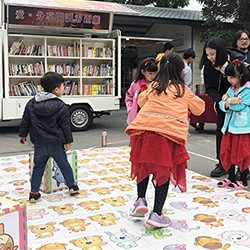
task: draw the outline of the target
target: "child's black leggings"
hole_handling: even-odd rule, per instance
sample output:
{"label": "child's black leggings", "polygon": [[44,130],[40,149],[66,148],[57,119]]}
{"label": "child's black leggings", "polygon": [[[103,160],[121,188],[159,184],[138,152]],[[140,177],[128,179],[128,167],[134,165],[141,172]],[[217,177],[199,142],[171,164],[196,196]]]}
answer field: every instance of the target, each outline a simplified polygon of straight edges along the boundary
{"label": "child's black leggings", "polygon": [[[232,165],[228,171],[228,175],[229,175],[228,179],[232,182],[236,182],[235,167],[235,165]],[[247,181],[247,177],[248,169],[247,169],[242,172],[240,172],[240,181],[242,181],[243,185],[246,186],[248,185]]]}
{"label": "child's black leggings", "polygon": [[[169,184],[169,179],[167,182],[160,186],[156,185],[155,190],[155,196],[153,212],[158,213],[156,214],[161,215],[164,204],[167,196]],[[138,199],[139,198],[145,198],[148,184],[149,180],[149,175],[148,177],[144,179],[144,180],[137,184]]]}

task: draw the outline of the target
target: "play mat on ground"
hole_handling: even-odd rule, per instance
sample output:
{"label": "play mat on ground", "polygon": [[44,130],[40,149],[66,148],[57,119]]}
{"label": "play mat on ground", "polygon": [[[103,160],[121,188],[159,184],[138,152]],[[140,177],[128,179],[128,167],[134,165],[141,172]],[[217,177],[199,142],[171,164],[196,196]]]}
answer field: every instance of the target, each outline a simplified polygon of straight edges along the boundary
{"label": "play mat on ground", "polygon": [[[77,151],[78,183],[81,190],[78,195],[70,196],[65,189],[47,194],[42,192],[42,200],[34,204],[27,203],[28,250],[110,250],[129,249],[152,250],[191,250],[200,249],[239,250],[250,249],[250,193],[246,191],[233,191],[216,187],[217,181],[187,170],[187,193],[181,193],[171,185],[164,209],[164,213],[171,218],[171,224],[168,228],[160,229],[145,228],[145,219],[135,220],[129,216],[136,198],[136,183],[129,178],[130,169],[129,154],[129,147],[115,147],[111,148],[92,148]],[[0,194],[11,199],[26,201],[29,193],[29,155],[0,157]],[[151,182],[147,192],[147,201],[150,209],[152,209],[154,198],[154,189]],[[15,250],[25,250],[13,243]],[[1,231],[0,234],[0,249],[6,249],[1,247]],[[0,224],[2,219],[0,212]],[[60,182],[56,184],[60,187]],[[5,225],[6,230],[9,225]]]}

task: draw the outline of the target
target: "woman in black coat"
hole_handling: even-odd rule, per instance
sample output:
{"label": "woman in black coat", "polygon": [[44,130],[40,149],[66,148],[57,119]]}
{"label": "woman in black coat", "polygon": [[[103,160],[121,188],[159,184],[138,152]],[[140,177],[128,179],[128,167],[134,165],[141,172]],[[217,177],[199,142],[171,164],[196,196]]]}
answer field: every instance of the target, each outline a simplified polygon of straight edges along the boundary
{"label": "woman in black coat", "polygon": [[227,48],[224,40],[218,37],[214,37],[209,39],[204,46],[202,55],[200,63],[200,69],[204,68],[203,72],[204,76],[204,81],[206,92],[213,100],[215,104],[215,108],[217,113],[217,118],[216,141],[216,154],[219,161],[211,173],[211,177],[220,177],[226,174],[226,172],[222,166],[220,160],[220,147],[222,136],[221,128],[222,128],[224,121],[225,113],[219,109],[218,104],[221,100],[223,96],[231,85],[230,84],[224,74],[226,66],[227,66],[230,58],[227,52]]}

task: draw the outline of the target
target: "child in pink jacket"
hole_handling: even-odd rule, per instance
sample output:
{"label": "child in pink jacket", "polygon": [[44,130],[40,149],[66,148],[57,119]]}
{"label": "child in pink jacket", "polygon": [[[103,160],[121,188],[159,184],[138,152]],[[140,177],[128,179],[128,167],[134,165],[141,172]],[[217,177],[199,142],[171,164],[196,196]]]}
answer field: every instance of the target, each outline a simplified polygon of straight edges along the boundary
{"label": "child in pink jacket", "polygon": [[138,112],[138,103],[137,105],[138,96],[142,91],[146,90],[150,83],[153,81],[156,76],[158,69],[157,65],[154,58],[144,58],[146,59],[142,60],[137,69],[137,73],[136,73],[134,81],[132,82],[130,87],[126,93],[125,102],[127,110],[128,115],[127,120],[127,124],[129,124],[133,121],[136,116]]}

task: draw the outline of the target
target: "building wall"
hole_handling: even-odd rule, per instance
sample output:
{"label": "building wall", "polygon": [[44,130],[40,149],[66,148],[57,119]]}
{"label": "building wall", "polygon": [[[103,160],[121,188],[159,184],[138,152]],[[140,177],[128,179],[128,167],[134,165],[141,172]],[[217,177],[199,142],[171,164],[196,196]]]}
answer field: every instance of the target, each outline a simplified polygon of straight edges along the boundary
{"label": "building wall", "polygon": [[[145,35],[145,37],[152,37],[163,38],[172,39],[172,43],[173,43],[175,47],[174,50],[179,53],[181,53],[186,49],[192,47],[192,29],[190,26],[184,25],[162,24],[156,23],[152,25],[152,26]],[[140,48],[138,50],[138,54],[139,58],[142,58],[148,56],[154,56],[160,52],[162,52],[162,50],[163,44],[157,44],[155,45],[150,47]]]}
{"label": "building wall", "polygon": [[[145,22],[145,26],[149,28],[143,35],[138,35],[135,31],[135,34],[131,34],[131,36],[146,37],[154,37],[166,39],[172,39],[172,43],[175,45],[174,51],[178,53],[182,56],[184,51],[189,48],[193,48],[196,53],[196,60],[194,61],[192,66],[193,70],[193,91],[195,92],[196,88],[195,86],[201,83],[201,73],[199,67],[199,63],[202,53],[203,45],[204,43],[199,41],[199,34],[202,28],[199,22],[190,22],[179,22],[173,23],[173,19],[171,23],[159,23],[152,21],[150,26],[149,23],[148,18]],[[150,46],[142,47],[137,47],[138,55],[138,59],[149,57],[155,57],[158,53],[162,52],[164,42]],[[116,28],[122,29],[122,34],[126,32],[127,26],[123,32],[124,25],[121,27],[117,26]],[[142,17],[142,23],[145,21]]]}
{"label": "building wall", "polygon": [[[147,37],[158,37],[172,39],[172,43],[174,44],[174,51],[178,53],[182,56],[184,51],[189,48],[193,48],[196,54],[196,60],[194,61],[192,66],[193,70],[193,91],[196,92],[196,85],[201,83],[201,72],[199,68],[199,64],[203,49],[204,43],[200,41],[199,33],[201,29],[197,28],[192,28],[191,26],[185,25],[161,24],[154,24],[149,31],[144,35]],[[140,59],[147,56],[155,56],[157,53],[162,52],[162,44],[158,44],[150,47],[140,48],[138,50],[138,55]]]}

